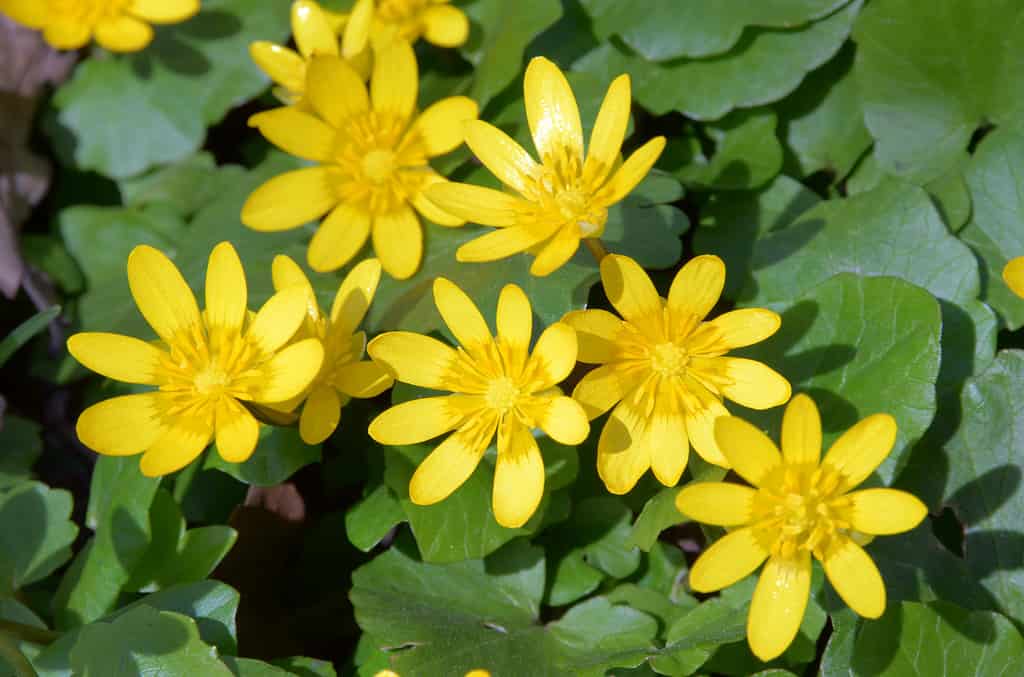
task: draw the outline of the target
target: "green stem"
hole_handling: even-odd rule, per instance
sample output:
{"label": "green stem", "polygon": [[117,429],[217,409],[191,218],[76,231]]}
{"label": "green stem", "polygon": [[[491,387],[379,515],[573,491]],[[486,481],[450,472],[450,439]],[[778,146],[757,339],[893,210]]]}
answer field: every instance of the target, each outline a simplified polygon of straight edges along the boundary
{"label": "green stem", "polygon": [[39,677],[33,666],[20,650],[16,643],[7,634],[0,632],[0,658],[3,658],[14,670],[17,677]]}
{"label": "green stem", "polygon": [[597,263],[600,264],[604,257],[608,256],[608,252],[599,238],[593,237],[595,238],[584,238],[583,242],[594,257]]}
{"label": "green stem", "polygon": [[21,641],[25,641],[42,646],[48,645],[52,643],[61,636],[61,633],[4,619],[0,619],[0,637],[13,638]]}

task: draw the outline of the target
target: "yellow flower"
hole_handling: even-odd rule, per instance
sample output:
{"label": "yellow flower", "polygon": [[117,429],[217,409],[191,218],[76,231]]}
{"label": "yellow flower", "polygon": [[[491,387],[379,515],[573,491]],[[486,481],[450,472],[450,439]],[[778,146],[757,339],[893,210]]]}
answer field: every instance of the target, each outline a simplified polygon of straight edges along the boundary
{"label": "yellow flower", "polygon": [[373,21],[371,38],[376,45],[384,46],[398,39],[413,43],[422,36],[426,41],[441,47],[458,47],[466,42],[469,32],[468,18],[462,10],[449,4],[451,0],[377,0]]}
{"label": "yellow flower", "polygon": [[415,57],[408,43],[398,42],[376,55],[369,93],[356,72],[340,57],[314,56],[307,73],[307,95],[316,115],[286,107],[258,114],[250,120],[270,141],[289,153],[321,164],[286,173],[258,187],[242,208],[242,222],[255,230],[270,231],[291,229],[330,212],[312,238],[307,255],[310,267],[319,272],[335,270],[354,258],[372,233],[373,246],[386,272],[401,280],[417,272],[422,256],[423,236],[417,212],[439,225],[458,226],[464,222],[437,208],[422,195],[425,186],[446,181],[429,167],[428,159],[451,151],[462,142],[462,123],[477,116],[477,104],[462,96],[443,99],[415,116],[418,76]]}
{"label": "yellow flower", "polygon": [[[274,289],[279,291],[296,286],[304,290],[308,301],[305,327],[299,331],[297,338],[315,337],[323,344],[324,358],[319,372],[308,389],[300,397],[304,402],[299,422],[300,436],[308,444],[319,444],[331,435],[339,424],[341,407],[352,397],[361,398],[374,397],[393,385],[393,379],[379,364],[363,359],[367,335],[357,329],[369,307],[380,279],[381,267],[377,259],[364,260],[352,268],[339,287],[328,317],[321,312],[311,285],[300,267],[289,257],[279,254],[274,260],[272,269]],[[291,411],[296,403],[285,408]]]}
{"label": "yellow flower", "polygon": [[454,430],[419,466],[410,482],[409,495],[415,504],[428,505],[444,500],[472,474],[497,431],[497,458],[492,500],[496,522],[507,527],[519,527],[529,519],[541,501],[545,476],[543,460],[531,430],[538,427],[560,444],[575,445],[585,441],[590,428],[581,406],[554,387],[574,369],[577,350],[575,333],[570,326],[557,322],[543,331],[531,356],[532,313],[529,301],[519,286],[507,284],[500,293],[496,317],[497,337],[493,338],[485,320],[468,296],[448,279],[436,278],[433,288],[435,303],[443,319],[461,346],[457,351],[432,337],[406,332],[389,332],[374,338],[367,348],[372,358],[386,366],[398,380],[428,389],[451,391],[455,394],[407,401],[384,411],[369,426],[370,437],[385,445],[417,444]]}
{"label": "yellow flower", "polygon": [[54,48],[71,50],[83,47],[93,38],[103,47],[114,52],[131,52],[141,50],[153,40],[153,31],[150,24],[172,24],[187,20],[199,11],[200,0],[0,0],[0,12],[29,27],[42,30],[44,39]]}
{"label": "yellow flower", "polygon": [[716,439],[737,473],[757,488],[718,482],[689,484],[681,490],[676,499],[677,508],[692,519],[733,529],[700,556],[689,574],[692,588],[700,592],[717,591],[747,576],[767,560],[752,599],[747,626],[748,641],[754,654],[767,661],[781,654],[795,637],[804,615],[811,579],[811,554],[822,563],[829,581],[846,604],[862,617],[877,618],[883,613],[886,600],[884,583],[872,559],[857,542],[866,543],[871,536],[900,533],[914,528],[927,514],[926,506],[913,495],[899,490],[876,488],[854,491],[889,454],[896,438],[896,423],[889,414],[877,414],[865,418],[841,436],[820,461],[822,434],[818,411],[811,398],[797,394],[784,411],[781,436],[782,454],[771,440],[751,424],[734,417],[724,417],[715,424]]}
{"label": "yellow flower", "polygon": [[146,476],[160,476],[182,468],[198,456],[215,436],[218,453],[228,462],[243,462],[254,452],[259,424],[242,403],[277,403],[294,397],[309,385],[319,368],[324,354],[318,339],[306,339],[282,349],[302,324],[308,302],[302,289],[289,289],[273,295],[253,317],[248,311],[246,278],[240,260],[229,242],[216,245],[209,258],[205,288],[206,311],[200,312],[192,292],[174,264],[162,252],[141,244],[130,253],[127,266],[130,289],[138,308],[163,343],[155,344],[131,337],[107,333],[78,333],[67,339],[68,350],[84,366],[107,377],[129,383],[158,386],[156,391],[111,398],[87,408],[78,419],[77,433],[83,443],[100,454],[122,456],[144,453],[140,468]]}
{"label": "yellow flower", "polygon": [[444,210],[475,223],[500,228],[461,246],[455,254],[459,262],[484,262],[505,258],[526,250],[538,252],[529,272],[542,277],[556,270],[574,255],[582,238],[599,238],[604,232],[608,207],[622,200],[647,174],[665,147],[665,137],[656,137],[645,144],[619,166],[620,151],[629,120],[631,96],[629,75],[620,75],[609,88],[592,131],[587,155],[584,159],[583,134],[576,100],[564,75],[555,64],[539,56],[528,64],[524,84],[527,117],[541,164],[536,163],[522,147],[496,127],[479,120],[466,124],[465,142],[484,165],[519,196],[487,188],[465,184],[443,184],[429,188],[428,197]]}
{"label": "yellow flower", "polygon": [[340,56],[346,59],[364,79],[369,75],[371,58],[368,48],[369,21],[372,17],[373,0],[358,0],[351,16],[346,22],[340,50],[330,15],[312,0],[297,0],[292,4],[291,15],[292,32],[299,52],[267,41],[256,41],[250,45],[250,54],[253,60],[278,86],[274,94],[283,102],[307,111],[311,108],[305,97],[307,68],[315,55]]}
{"label": "yellow flower", "polygon": [[1002,276],[1004,281],[1013,293],[1024,299],[1024,255],[1010,260],[1003,269]]}
{"label": "yellow flower", "polygon": [[757,343],[776,333],[781,318],[770,310],[754,308],[731,311],[705,323],[705,317],[717,302],[725,281],[725,266],[719,257],[707,255],[693,258],[677,273],[666,300],[661,298],[646,273],[636,262],[626,256],[608,255],[600,265],[603,289],[624,320],[605,310],[570,311],[562,320],[576,329],[581,362],[602,365],[585,375],[572,392],[592,420],[616,406],[602,431],[598,445],[598,471],[610,493],[628,493],[649,467],[665,486],[675,486],[685,468],[690,444],[708,463],[730,467],[714,439],[714,420],[728,414],[722,402],[724,397],[750,408],[765,409],[786,403],[791,392],[788,380],[758,361],[726,356],[728,350]]}

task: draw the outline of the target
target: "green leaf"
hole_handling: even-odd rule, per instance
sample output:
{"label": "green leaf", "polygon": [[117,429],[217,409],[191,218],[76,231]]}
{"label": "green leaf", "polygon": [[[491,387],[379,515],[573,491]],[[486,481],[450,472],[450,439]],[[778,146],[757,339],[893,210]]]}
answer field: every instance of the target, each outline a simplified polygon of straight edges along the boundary
{"label": "green leaf", "polygon": [[293,673],[279,667],[258,660],[246,658],[238,658],[230,656],[224,656],[221,661],[235,677],[287,677]]}
{"label": "green leaf", "polygon": [[682,674],[691,674],[707,661],[717,646],[742,641],[746,635],[746,608],[739,610],[716,598],[701,603],[673,623],[668,630],[665,647],[652,656],[651,666],[660,673],[669,675]]}
{"label": "green leaf", "polygon": [[0,596],[11,595],[24,586],[47,577],[68,560],[71,554],[71,547],[79,528],[71,521],[72,499],[70,492],[50,488],[38,482],[24,482],[0,493]]}
{"label": "green leaf", "polygon": [[855,73],[868,128],[876,141],[879,163],[891,173],[925,182],[943,174],[966,148],[976,128],[988,122],[1019,127],[1024,115],[1024,87],[1017,76],[1024,61],[1024,45],[1019,38],[1024,19],[1024,6],[1014,0],[994,0],[980,4],[958,0],[881,0],[870,3],[858,20],[854,36],[858,46]]}
{"label": "green leaf", "polygon": [[273,660],[272,663],[289,671],[289,674],[297,675],[299,677],[337,677],[336,672],[332,664],[329,661],[300,656],[286,658]]}
{"label": "green leaf", "polygon": [[706,125],[703,131],[715,145],[715,153],[709,158],[704,155],[697,138],[684,136],[673,138],[669,143],[664,156],[660,161],[662,166],[673,168],[676,176],[685,184],[705,189],[724,190],[747,190],[757,188],[771,180],[781,170],[783,159],[782,147],[776,135],[777,118],[773,112],[764,108],[747,111],[737,111],[714,123]]}
{"label": "green leaf", "polygon": [[675,506],[675,498],[679,492],[678,488],[664,488],[647,501],[632,527],[627,544],[648,552],[657,540],[660,533],[668,527],[687,521],[687,518],[678,511]]}
{"label": "green leaf", "polygon": [[385,484],[379,483],[345,513],[346,534],[350,542],[362,551],[367,552],[377,545],[388,532],[405,519],[405,514],[397,497]]}
{"label": "green leaf", "polygon": [[235,182],[245,175],[245,169],[236,165],[226,165],[218,167],[213,156],[205,151],[187,157],[180,162],[141,176],[121,181],[119,184],[126,206],[138,208],[157,203],[171,205],[183,216],[190,216],[206,205],[214,201]]}
{"label": "green leaf", "polygon": [[0,367],[4,364],[16,351],[38,333],[44,330],[49,323],[60,314],[61,308],[58,304],[38,312],[20,324],[0,341]]}
{"label": "green leaf", "polygon": [[1024,639],[1010,621],[994,612],[968,611],[946,602],[934,602],[927,605],[909,602],[891,606],[878,621],[864,623],[855,640],[852,670],[854,674],[899,677],[906,675],[1019,674],[1024,671]]}
{"label": "green leaf", "polygon": [[141,606],[111,622],[97,622],[83,628],[71,653],[71,665],[75,675],[83,677],[125,677],[148,674],[202,675],[212,677],[228,677],[233,673],[218,660],[216,648],[202,642],[195,622],[186,616]]}
{"label": "green leaf", "polygon": [[633,96],[646,108],[659,115],[675,110],[700,120],[717,120],[732,109],[753,107],[781,99],[797,87],[805,75],[830,59],[846,39],[861,5],[860,0],[856,0],[830,16],[795,30],[752,29],[727,52],[709,59],[693,60],[681,59],[661,64],[649,62],[610,43],[602,45],[573,64],[573,69],[598,74],[607,81],[624,72],[633,76]]}
{"label": "green leaf", "polygon": [[42,451],[41,426],[32,420],[9,414],[2,417],[2,427],[0,427],[0,449],[5,450],[0,456],[0,489],[6,489],[22,482],[30,477],[32,468]]}
{"label": "green leaf", "polygon": [[772,2],[747,2],[743,0],[721,0],[708,4],[679,2],[675,0],[649,0],[641,7],[612,0],[581,0],[592,20],[594,31],[602,40],[613,34],[618,35],[633,49],[649,61],[664,61],[682,57],[700,58],[720,54],[736,45],[746,27],[769,27],[791,29],[830,14],[849,0],[784,0]]}
{"label": "green leaf", "polygon": [[216,450],[212,448],[208,451],[203,467],[222,471],[242,482],[256,486],[274,486],[285,481],[301,468],[321,460],[321,445],[309,445],[302,441],[297,428],[262,426],[256,449],[251,457],[242,463],[232,463],[224,460]]}
{"label": "green leaf", "polygon": [[267,80],[251,60],[247,46],[258,39],[282,42],[288,34],[288,4],[256,0],[206,0],[199,15],[189,21],[160,28],[152,45],[136,54],[86,60],[53,99],[57,114],[49,132],[63,163],[97,171],[107,176],[122,178],[140,173],[152,166],[179,161],[201,147],[207,127],[219,120],[234,106],[255,96],[266,87]]}

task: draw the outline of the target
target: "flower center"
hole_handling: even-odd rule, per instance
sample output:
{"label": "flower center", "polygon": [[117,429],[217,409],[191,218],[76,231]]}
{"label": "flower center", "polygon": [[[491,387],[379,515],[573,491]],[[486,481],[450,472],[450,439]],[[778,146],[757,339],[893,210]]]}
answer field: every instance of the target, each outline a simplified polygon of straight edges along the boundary
{"label": "flower center", "polygon": [[485,396],[487,403],[491,408],[504,412],[508,410],[514,406],[520,397],[520,390],[511,378],[505,377],[501,377],[491,381],[489,385]]}
{"label": "flower center", "polygon": [[834,470],[818,467],[814,464],[783,465],[769,473],[755,499],[755,514],[759,533],[774,555],[790,557],[799,551],[823,552],[834,536],[844,534],[850,529],[849,512],[850,500],[841,494],[840,475]]}
{"label": "flower center", "polygon": [[194,380],[194,386],[197,392],[204,395],[209,395],[218,393],[224,389],[230,382],[230,378],[217,364],[210,364],[204,369],[196,373]]}
{"label": "flower center", "polygon": [[593,203],[593,197],[582,177],[582,168],[578,158],[564,148],[558,148],[542,157],[543,169],[535,180],[534,189],[538,194],[538,198],[548,212],[548,218],[561,220],[579,226],[581,237],[597,237],[602,234],[607,220],[607,209]]}
{"label": "flower center", "polygon": [[689,356],[686,350],[670,342],[655,345],[651,352],[651,368],[656,372],[664,376],[675,376],[684,370],[689,361]]}
{"label": "flower center", "polygon": [[394,168],[395,155],[392,151],[385,149],[375,149],[365,155],[362,162],[362,170],[367,179],[376,184],[383,183],[391,178]]}
{"label": "flower center", "polygon": [[418,192],[429,173],[424,147],[417,137],[406,138],[407,120],[391,114],[372,111],[346,119],[338,129],[334,156],[338,171],[335,185],[339,201],[362,209],[376,215],[393,212]]}

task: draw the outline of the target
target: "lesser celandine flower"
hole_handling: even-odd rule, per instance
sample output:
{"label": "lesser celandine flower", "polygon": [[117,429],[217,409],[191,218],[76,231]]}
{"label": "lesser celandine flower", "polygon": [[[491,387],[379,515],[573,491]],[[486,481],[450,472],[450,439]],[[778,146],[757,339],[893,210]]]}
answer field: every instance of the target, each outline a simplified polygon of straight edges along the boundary
{"label": "lesser celandine flower", "polygon": [[307,93],[314,114],[283,108],[259,114],[250,120],[270,141],[289,153],[320,163],[316,166],[285,173],[263,184],[249,197],[242,209],[242,222],[256,230],[271,231],[290,229],[330,212],[313,237],[308,250],[308,264],[319,272],[337,269],[352,259],[372,235],[373,246],[386,272],[401,280],[415,273],[421,261],[423,234],[417,211],[437,224],[451,226],[464,223],[427,201],[422,191],[431,184],[446,181],[428,165],[428,159],[451,151],[462,142],[462,124],[478,115],[476,102],[461,96],[445,98],[415,115],[418,86],[417,66],[411,46],[401,41],[376,54],[369,93],[353,68],[338,57],[314,56],[307,72]]}
{"label": "lesser celandine flower", "polygon": [[820,460],[822,434],[818,410],[809,396],[796,395],[785,410],[781,435],[782,453],[760,430],[739,418],[725,417],[716,422],[716,439],[736,472],[755,487],[719,482],[689,484],[680,491],[675,502],[680,511],[695,520],[733,529],[700,556],[689,573],[692,589],[702,592],[717,591],[747,576],[767,560],[755,591],[748,616],[747,633],[751,650],[764,661],[780,655],[794,639],[804,615],[811,581],[811,556],[822,562],[827,577],[841,598],[859,615],[875,619],[883,613],[886,601],[885,585],[873,561],[857,542],[865,543],[871,536],[906,532],[920,523],[928,511],[922,502],[909,493],[882,487],[851,491],[863,482],[890,453],[898,431],[894,419],[885,413],[869,416],[844,433]]}
{"label": "lesser celandine flower", "polygon": [[555,323],[543,331],[531,356],[532,313],[529,301],[518,285],[507,285],[501,290],[497,310],[495,338],[471,299],[452,282],[438,277],[433,286],[435,304],[445,322],[462,347],[456,350],[431,337],[407,332],[389,332],[374,338],[367,348],[372,358],[388,367],[398,380],[425,388],[448,391],[454,394],[406,401],[385,411],[370,424],[369,433],[378,443],[399,445],[419,443],[454,430],[420,465],[410,481],[409,496],[415,504],[428,505],[444,500],[472,474],[497,431],[497,456],[492,501],[496,522],[507,527],[519,527],[529,519],[541,501],[545,476],[543,460],[531,430],[538,427],[560,444],[575,445],[584,441],[590,428],[581,406],[554,387],[572,371],[577,354],[575,333],[567,324]]}
{"label": "lesser celandine flower", "polygon": [[162,342],[156,344],[131,337],[107,333],[77,333],[68,339],[68,350],[83,365],[107,377],[129,383],[158,386],[156,391],[110,398],[86,409],[77,421],[77,433],[84,444],[102,455],[124,456],[142,453],[141,468],[144,475],[157,476],[173,472],[192,462],[215,437],[218,452],[228,462],[243,462],[254,452],[259,424],[242,403],[275,403],[295,397],[310,384],[320,367],[324,352],[318,339],[307,339],[282,348],[298,330],[306,314],[307,296],[301,288],[287,289],[272,296],[253,317],[248,310],[246,278],[240,260],[229,242],[216,245],[209,258],[205,286],[206,310],[200,311],[192,292],[174,264],[160,251],[141,244],[130,253],[127,266],[130,289],[139,310]]}
{"label": "lesser celandine flower", "polygon": [[608,207],[622,200],[644,178],[662,152],[666,141],[662,136],[650,140],[618,167],[621,147],[629,121],[631,99],[629,75],[619,76],[611,85],[602,104],[584,157],[583,133],[576,100],[565,76],[552,61],[536,56],[526,70],[524,85],[527,117],[540,164],[502,130],[481,120],[466,124],[465,141],[479,160],[517,195],[472,185],[449,183],[431,187],[427,192],[431,200],[447,211],[475,223],[500,228],[461,246],[455,254],[458,262],[490,262],[525,251],[537,251],[530,273],[540,276],[551,274],[574,255],[582,238],[600,238],[605,228]]}
{"label": "lesser celandine flower", "polygon": [[376,0],[376,8],[373,21],[372,38],[376,44],[387,44],[397,39],[412,43],[422,37],[428,42],[441,47],[458,47],[466,42],[469,32],[469,24],[468,19],[462,10],[451,5],[449,0]]}
{"label": "lesser celandine flower", "polygon": [[714,421],[728,413],[722,402],[724,397],[750,408],[763,409],[785,404],[791,393],[788,380],[758,361],[727,356],[728,350],[757,343],[776,333],[781,318],[770,310],[754,308],[731,311],[709,321],[703,321],[718,300],[725,281],[725,266],[719,257],[708,255],[694,257],[677,273],[666,299],[661,298],[645,271],[629,257],[608,254],[600,264],[603,288],[622,319],[605,310],[570,311],[562,320],[577,330],[580,361],[602,365],[585,375],[572,393],[592,419],[615,407],[603,429],[598,444],[598,471],[609,491],[618,494],[629,492],[649,467],[665,486],[675,486],[685,468],[690,444],[706,461],[728,468],[729,462],[715,442]]}
{"label": "lesser celandine flower", "polygon": [[[339,422],[341,408],[351,397],[362,398],[374,397],[393,385],[393,380],[381,365],[368,360],[362,360],[366,343],[366,334],[357,330],[369,307],[379,282],[381,267],[377,259],[364,260],[351,269],[337,291],[329,315],[325,315],[320,309],[311,285],[300,267],[289,257],[279,254],[274,260],[272,269],[274,288],[279,291],[298,286],[307,294],[307,319],[296,338],[316,337],[324,347],[323,363],[314,381],[301,397],[304,401],[299,422],[300,436],[308,445],[321,443],[334,432]],[[290,411],[294,406],[285,406]]]}
{"label": "lesser celandine flower", "polygon": [[1010,260],[1003,269],[1002,276],[1004,281],[1014,294],[1024,299],[1024,255]]}
{"label": "lesser celandine flower", "polygon": [[250,45],[250,54],[256,64],[279,86],[274,93],[283,102],[308,111],[310,107],[305,97],[306,83],[306,72],[310,61],[315,55],[342,56],[365,78],[370,74],[370,55],[368,49],[369,21],[372,17],[373,0],[358,0],[345,26],[340,47],[328,13],[312,0],[296,0],[291,7],[291,25],[298,52],[284,46],[265,41],[256,41]]}
{"label": "lesser celandine flower", "polygon": [[200,7],[200,0],[0,0],[0,12],[29,27],[41,30],[45,40],[56,49],[78,49],[89,43],[92,39],[108,50],[119,52],[131,52],[143,49],[152,41],[154,33],[150,24],[171,24],[184,21],[197,13]]}

